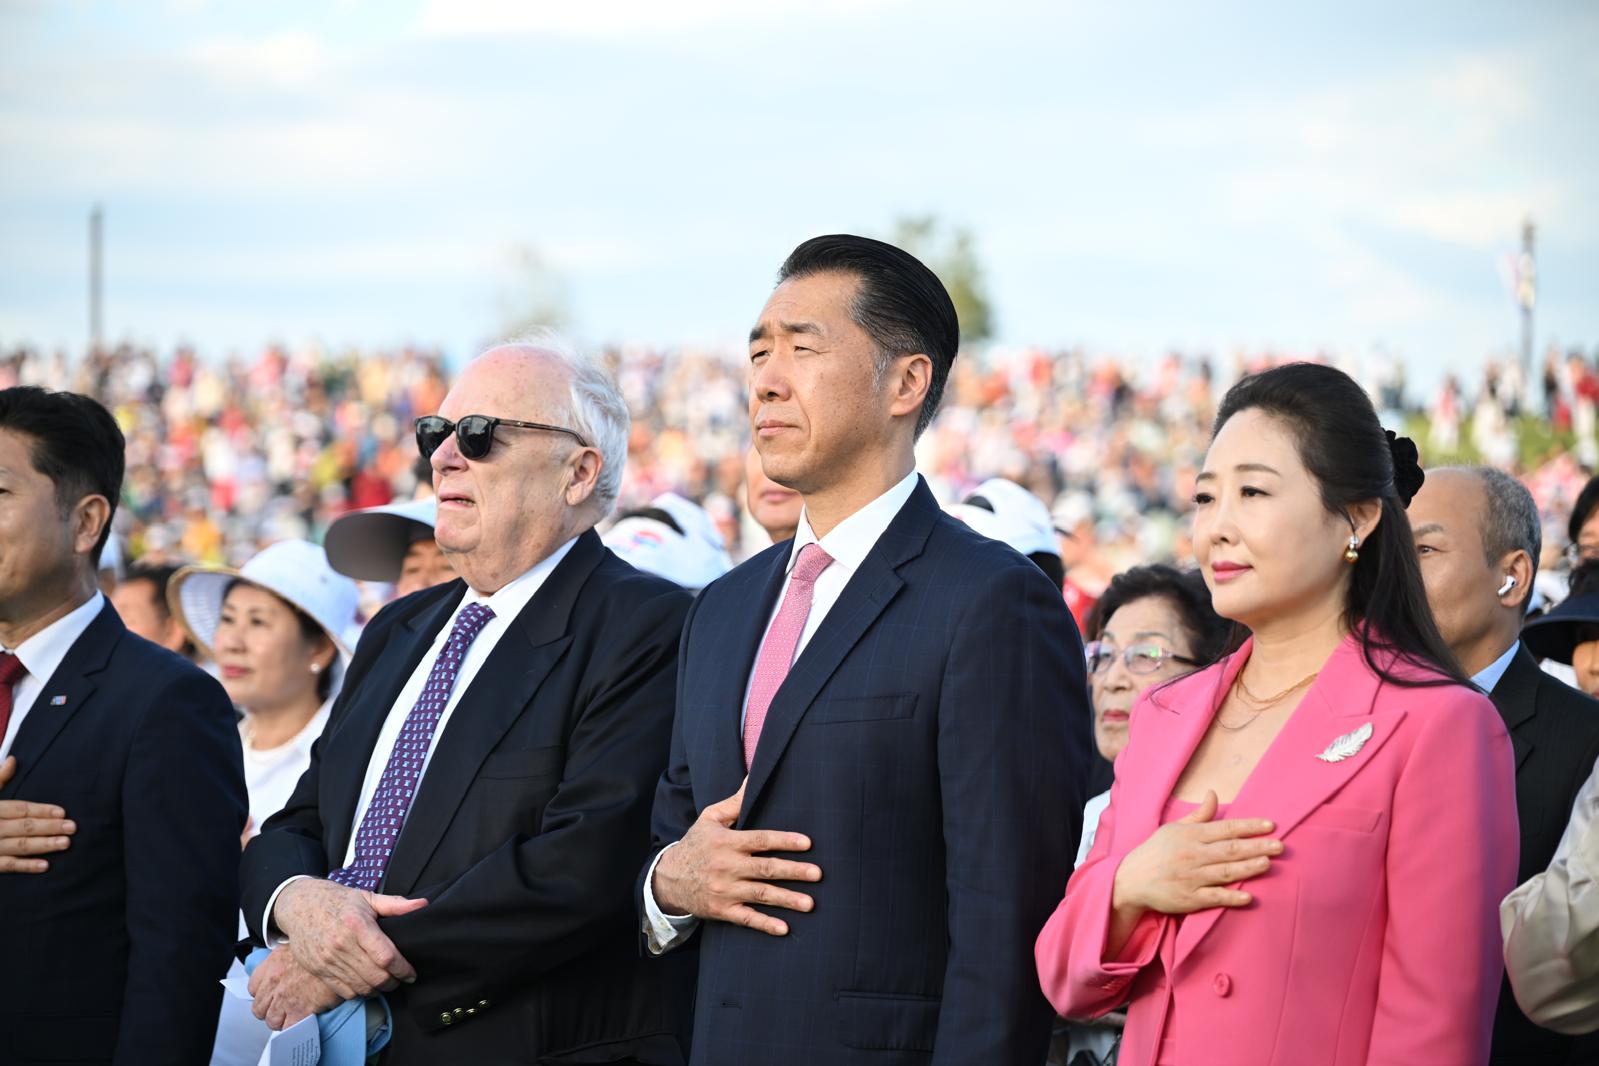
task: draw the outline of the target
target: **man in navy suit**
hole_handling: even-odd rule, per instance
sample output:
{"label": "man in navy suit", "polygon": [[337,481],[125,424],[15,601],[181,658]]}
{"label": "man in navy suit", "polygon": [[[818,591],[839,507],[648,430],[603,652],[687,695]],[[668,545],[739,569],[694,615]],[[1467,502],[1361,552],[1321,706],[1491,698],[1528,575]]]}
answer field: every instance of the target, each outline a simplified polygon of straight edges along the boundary
{"label": "man in navy suit", "polygon": [[186,660],[130,633],[96,586],[96,572],[124,475],[124,440],[109,412],[88,397],[22,387],[0,390],[0,766],[0,1005],[0,1063],[152,1063],[199,1066],[209,1060],[225,975],[236,936],[239,838],[247,814],[242,758],[232,707],[220,685]]}
{"label": "man in navy suit", "polygon": [[700,966],[691,1059],[698,1066],[1029,1063],[1044,1060],[1052,1013],[1039,991],[1031,947],[1072,869],[1090,744],[1083,650],[1059,591],[1028,559],[945,516],[914,469],[913,443],[934,415],[959,343],[955,309],[935,275],[905,251],[863,237],[823,236],[802,244],[789,258],[751,336],[751,422],[766,474],[804,497],[798,532],[706,588],[689,612],[681,647],[672,753],[653,806],[655,855],[639,881],[645,946],[658,955],[698,941]]}

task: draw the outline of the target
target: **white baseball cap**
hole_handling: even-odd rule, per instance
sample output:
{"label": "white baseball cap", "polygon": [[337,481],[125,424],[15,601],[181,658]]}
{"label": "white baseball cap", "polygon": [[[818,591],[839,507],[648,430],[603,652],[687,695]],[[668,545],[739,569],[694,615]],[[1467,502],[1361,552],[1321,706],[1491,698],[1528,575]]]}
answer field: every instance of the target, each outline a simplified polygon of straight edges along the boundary
{"label": "white baseball cap", "polygon": [[[1023,555],[1044,554],[1059,555],[1060,551],[1050,513],[1043,501],[1019,484],[1003,478],[991,478],[979,484],[961,505],[963,511],[955,516],[965,520],[985,536],[1004,542]],[[980,497],[991,505],[991,524],[971,517],[963,508],[981,511],[988,510],[970,503],[974,497]]]}
{"label": "white baseball cap", "polygon": [[339,573],[360,580],[396,583],[400,576],[405,556],[412,543],[420,539],[432,539],[437,517],[437,499],[429,498],[348,512],[329,524],[324,540],[328,563]]}
{"label": "white baseball cap", "polygon": [[606,532],[602,539],[606,546],[631,565],[690,589],[700,589],[731,569],[732,564],[720,532],[708,512],[691,501],[672,493],[665,493],[652,500],[649,506],[670,516],[680,529],[645,515],[633,515],[622,518]]}
{"label": "white baseball cap", "polygon": [[168,587],[169,607],[189,635],[208,656],[215,658],[213,646],[226,592],[235,581],[242,580],[274,594],[307,615],[325,631],[344,659],[352,653],[346,638],[354,623],[359,596],[355,582],[331,569],[324,549],[306,540],[283,540],[268,546],[238,569],[210,566],[188,566],[175,573]]}

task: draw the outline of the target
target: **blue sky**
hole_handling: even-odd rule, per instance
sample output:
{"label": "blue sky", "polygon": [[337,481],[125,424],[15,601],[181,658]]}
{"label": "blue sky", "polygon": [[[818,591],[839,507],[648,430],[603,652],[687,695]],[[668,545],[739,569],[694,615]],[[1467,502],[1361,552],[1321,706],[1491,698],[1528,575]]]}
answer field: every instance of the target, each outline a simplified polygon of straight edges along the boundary
{"label": "blue sky", "polygon": [[929,212],[975,231],[1004,343],[1078,343],[1139,357],[1167,349],[1397,350],[1423,383],[1514,345],[1519,326],[1500,266],[1529,213],[1540,227],[1539,337],[1590,348],[1599,343],[1599,13],[1591,2],[1258,4],[910,3],[899,0],[598,0],[561,4],[460,0],[371,4],[0,0],[0,343],[83,344],[85,215],[96,201],[107,210],[107,332],[165,346],[188,338],[213,355],[273,338],[341,344],[438,343],[460,356],[494,338],[519,287],[516,249],[533,245],[562,279],[580,340],[737,345],[792,245],[821,231],[887,232],[898,215]]}

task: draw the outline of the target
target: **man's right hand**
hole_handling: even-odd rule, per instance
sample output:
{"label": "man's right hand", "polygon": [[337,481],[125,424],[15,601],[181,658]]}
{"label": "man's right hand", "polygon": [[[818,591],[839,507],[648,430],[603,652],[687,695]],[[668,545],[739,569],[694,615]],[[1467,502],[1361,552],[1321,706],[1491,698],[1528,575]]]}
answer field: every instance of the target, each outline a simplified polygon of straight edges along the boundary
{"label": "man's right hand", "polygon": [[392,989],[400,981],[415,982],[416,972],[377,925],[377,919],[409,913],[426,905],[427,900],[372,893],[320,879],[303,878],[285,886],[274,903],[271,920],[288,938],[288,945],[296,962],[308,973],[321,979],[343,999],[349,1000]]}
{"label": "man's right hand", "polygon": [[740,831],[733,829],[744,799],[744,784],[733,796],[707,807],[679,842],[663,853],[655,869],[651,887],[657,906],[668,914],[691,914],[702,919],[732,922],[776,936],[787,935],[787,924],[750,906],[755,903],[808,913],[815,904],[811,896],[772,885],[771,881],[820,881],[822,870],[814,864],[761,856],[763,852],[802,852],[810,849],[810,839],[798,833],[762,830]]}
{"label": "man's right hand", "polygon": [[[49,804],[34,803],[18,800],[0,801],[0,873],[44,873],[48,868],[48,862],[35,856],[66,850],[76,827],[62,808]],[[4,786],[16,773],[17,763],[14,756],[8,756],[0,766],[0,787]]]}

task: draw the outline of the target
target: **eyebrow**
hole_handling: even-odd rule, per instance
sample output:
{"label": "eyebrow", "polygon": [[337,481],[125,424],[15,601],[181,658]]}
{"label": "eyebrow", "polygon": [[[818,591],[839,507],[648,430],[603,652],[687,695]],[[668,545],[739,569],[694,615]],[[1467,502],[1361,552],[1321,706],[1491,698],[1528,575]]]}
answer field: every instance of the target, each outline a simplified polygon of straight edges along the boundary
{"label": "eyebrow", "polygon": [[[1156,630],[1147,630],[1133,633],[1130,639],[1135,641],[1152,637],[1159,637],[1165,639],[1171,639],[1169,634],[1164,631]],[[1099,640],[1103,641],[1109,638],[1114,640],[1114,633],[1109,630],[1102,630]]]}
{"label": "eyebrow", "polygon": [[1436,523],[1430,523],[1417,527],[1413,531],[1413,537],[1419,537],[1435,533],[1443,533],[1447,532],[1442,524]]}
{"label": "eyebrow", "polygon": [[[824,333],[818,324],[810,322],[778,322],[778,332],[789,334],[803,334],[820,336]],[[766,340],[770,335],[770,331],[765,323],[758,323],[751,331],[749,337],[750,342]]]}
{"label": "eyebrow", "polygon": [[[1266,464],[1260,463],[1241,463],[1234,467],[1234,472],[1245,473],[1265,473],[1277,476],[1282,476],[1280,472]],[[1217,476],[1214,472],[1204,471],[1196,476],[1196,482],[1202,480],[1213,479]]]}

